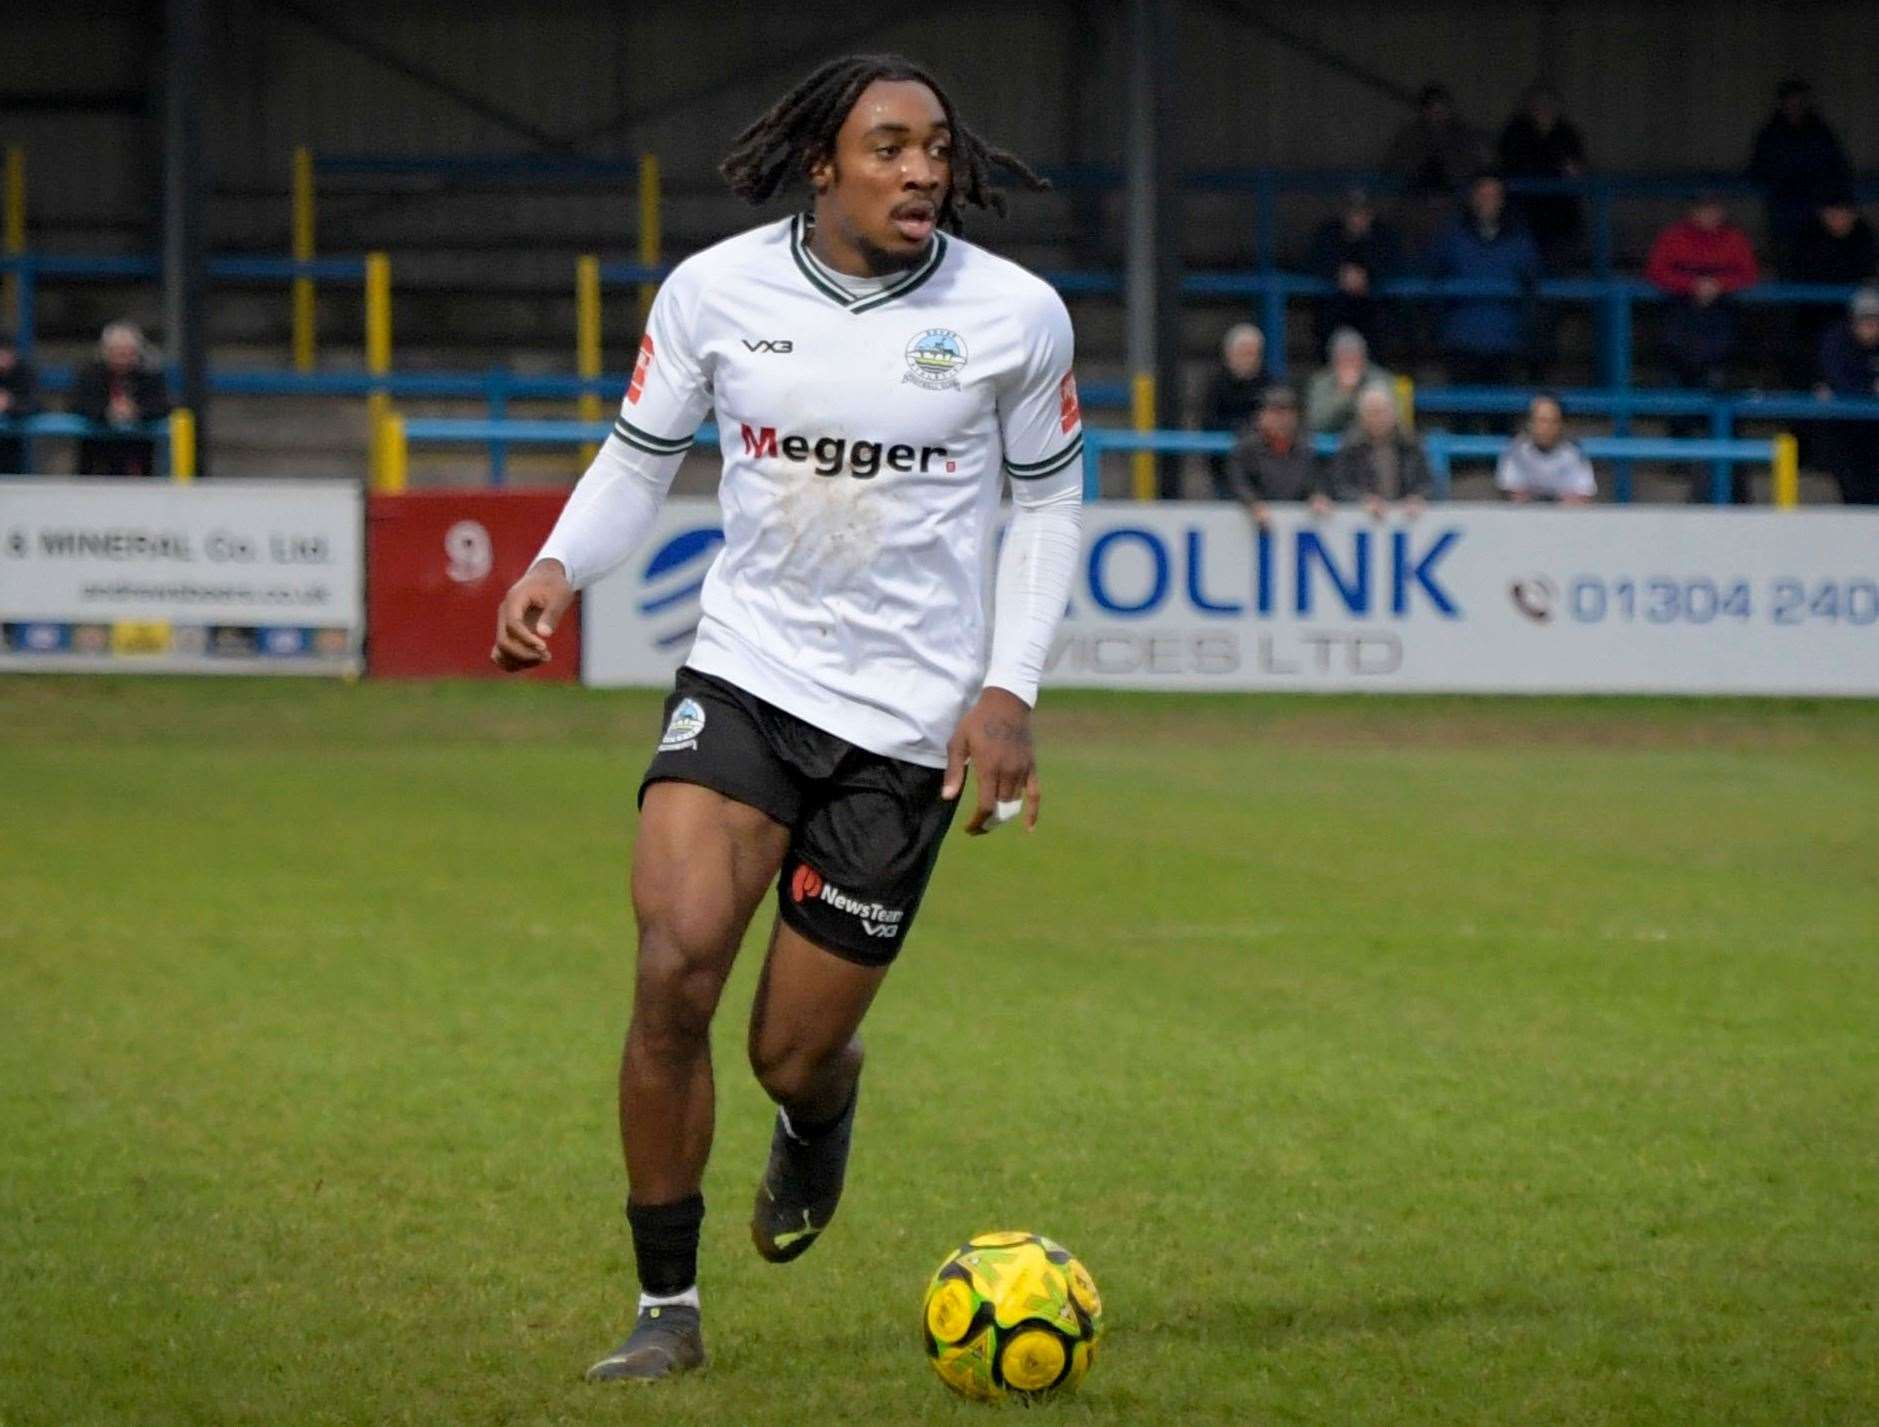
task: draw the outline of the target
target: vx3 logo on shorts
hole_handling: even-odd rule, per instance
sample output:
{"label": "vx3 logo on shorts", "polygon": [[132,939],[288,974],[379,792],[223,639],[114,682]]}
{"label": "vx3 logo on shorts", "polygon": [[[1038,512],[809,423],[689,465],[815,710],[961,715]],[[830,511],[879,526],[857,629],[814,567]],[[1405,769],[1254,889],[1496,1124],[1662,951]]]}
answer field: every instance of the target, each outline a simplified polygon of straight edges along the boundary
{"label": "vx3 logo on shorts", "polygon": [[790,354],[793,350],[793,342],[788,339],[763,339],[757,340],[743,339],[742,344],[746,350],[753,353],[770,352],[780,354]]}

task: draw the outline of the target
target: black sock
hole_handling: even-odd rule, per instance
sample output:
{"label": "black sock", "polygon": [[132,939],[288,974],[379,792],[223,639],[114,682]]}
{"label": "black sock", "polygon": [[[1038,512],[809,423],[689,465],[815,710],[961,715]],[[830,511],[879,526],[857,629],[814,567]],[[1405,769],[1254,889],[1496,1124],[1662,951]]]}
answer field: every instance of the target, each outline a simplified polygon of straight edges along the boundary
{"label": "black sock", "polygon": [[685,1199],[662,1205],[639,1205],[629,1200],[625,1209],[632,1235],[641,1291],[654,1297],[671,1297],[695,1286],[697,1278],[697,1254],[705,1201],[700,1193]]}

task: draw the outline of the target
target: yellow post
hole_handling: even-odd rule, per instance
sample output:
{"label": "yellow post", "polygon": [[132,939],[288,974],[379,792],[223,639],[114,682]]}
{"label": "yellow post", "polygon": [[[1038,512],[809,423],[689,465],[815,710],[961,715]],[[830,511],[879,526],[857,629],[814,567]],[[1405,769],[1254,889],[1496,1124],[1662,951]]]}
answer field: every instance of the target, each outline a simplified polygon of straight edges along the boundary
{"label": "yellow post", "polygon": [[[17,257],[25,252],[25,147],[19,144],[12,144],[5,149],[4,174],[0,181],[0,249],[7,257]],[[13,271],[5,275],[3,300],[0,305],[8,327],[17,327],[19,320],[19,275]]]}
{"label": "yellow post", "polygon": [[[1131,413],[1133,429],[1140,433],[1154,430],[1156,417],[1156,395],[1153,375],[1139,372],[1131,382]],[[1153,500],[1156,494],[1155,455],[1148,451],[1137,451],[1131,457],[1132,489],[1134,497],[1139,500]]]}
{"label": "yellow post", "polygon": [[170,412],[168,427],[171,476],[173,481],[179,484],[192,483],[196,475],[197,433],[193,410],[179,406]]}
{"label": "yellow post", "polygon": [[402,415],[388,407],[375,428],[378,450],[377,473],[373,489],[382,493],[400,493],[406,489],[408,480],[408,440]]}
{"label": "yellow post", "polygon": [[1793,434],[1784,432],[1775,436],[1772,466],[1772,498],[1774,506],[1784,509],[1792,509],[1798,505],[1799,475],[1798,440]]}
{"label": "yellow post", "polygon": [[[365,356],[369,375],[381,377],[389,373],[391,356],[390,272],[388,256],[381,252],[367,254],[365,266]],[[381,385],[368,395],[368,476],[373,489],[380,489],[384,480],[385,426],[391,415],[389,391]]]}
{"label": "yellow post", "polygon": [[1406,431],[1415,429],[1415,383],[1409,375],[1398,375],[1395,379],[1395,396],[1397,401],[1399,422]]}
{"label": "yellow post", "polygon": [[[601,373],[601,294],[599,260],[596,255],[583,255],[577,259],[576,290],[577,325],[577,374],[585,380],[597,379]],[[578,417],[585,422],[599,422],[602,418],[603,405],[598,391],[583,391],[578,400]],[[589,442],[581,448],[583,465],[592,463],[598,448]]]}
{"label": "yellow post", "polygon": [[[639,262],[646,267],[657,266],[661,260],[661,182],[660,163],[657,154],[646,153],[641,155],[639,169]],[[640,330],[644,331],[657,287],[656,283],[642,283],[638,290],[638,309]]]}
{"label": "yellow post", "polygon": [[[315,198],[312,154],[307,146],[297,146],[293,153],[292,176],[292,257],[297,262],[311,262],[315,254],[314,202]],[[315,286],[312,277],[301,275],[292,280],[292,345],[295,370],[305,373],[313,371],[316,365]]]}
{"label": "yellow post", "polygon": [[392,335],[391,316],[391,282],[388,256],[383,251],[367,254],[365,262],[365,302],[366,366],[368,372],[375,375],[384,375],[390,372]]}

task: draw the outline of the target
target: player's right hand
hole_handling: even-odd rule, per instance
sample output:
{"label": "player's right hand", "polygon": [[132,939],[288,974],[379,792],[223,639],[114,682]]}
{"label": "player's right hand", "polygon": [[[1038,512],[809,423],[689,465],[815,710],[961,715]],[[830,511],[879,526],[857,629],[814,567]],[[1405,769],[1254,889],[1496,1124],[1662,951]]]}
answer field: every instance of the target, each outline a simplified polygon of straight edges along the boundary
{"label": "player's right hand", "polygon": [[575,595],[562,564],[555,560],[538,561],[506,594],[499,609],[496,638],[489,657],[500,668],[509,673],[537,667],[552,660],[547,641]]}

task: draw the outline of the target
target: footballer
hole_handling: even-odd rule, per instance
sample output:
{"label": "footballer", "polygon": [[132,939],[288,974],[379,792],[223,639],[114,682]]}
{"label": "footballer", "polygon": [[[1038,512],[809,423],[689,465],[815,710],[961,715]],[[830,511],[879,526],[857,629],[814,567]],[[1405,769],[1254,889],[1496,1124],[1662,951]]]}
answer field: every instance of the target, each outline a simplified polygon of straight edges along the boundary
{"label": "footballer", "polygon": [[[748,1061],[777,1108],[770,1155],[757,1186],[750,1230],[758,1254],[780,1264],[805,1253],[829,1224],[842,1192],[864,1058],[858,1027],[911,930],[971,765],[977,780],[969,834],[994,826],[996,804],[1022,798],[1027,827],[1040,811],[1030,714],[1080,549],[1082,427],[1072,372],[1073,334],[1063,303],[1041,279],[959,237],[963,207],[1003,210],[992,170],[1044,187],[1028,166],[969,131],[935,78],[899,56],[848,56],[818,68],[740,135],[721,168],[734,193],[756,205],[799,183],[808,202],[796,215],[742,232],[680,263],[659,290],[615,428],[576,487],[534,566],[504,597],[492,659],[512,671],[545,662],[548,636],[574,597],[643,544],[700,420],[712,414],[721,437],[723,545],[703,581],[701,619],[642,783],[631,879],[638,945],[634,1001],[620,1070],[619,1109],[639,1295],[630,1335],[587,1372],[591,1380],[668,1378],[705,1363],[696,1265],[715,1106],[708,1030],[745,929],[773,886],[777,911],[750,1016]],[[986,597],[1004,480],[1015,505]]]}

